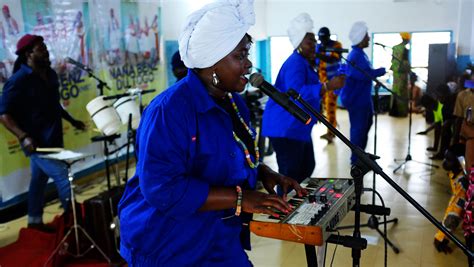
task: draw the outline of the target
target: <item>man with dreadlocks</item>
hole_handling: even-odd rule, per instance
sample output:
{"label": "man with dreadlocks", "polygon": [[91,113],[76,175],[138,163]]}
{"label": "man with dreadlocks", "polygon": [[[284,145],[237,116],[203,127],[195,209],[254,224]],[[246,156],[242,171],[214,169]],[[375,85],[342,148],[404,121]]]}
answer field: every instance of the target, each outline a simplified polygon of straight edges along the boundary
{"label": "man with dreadlocks", "polygon": [[0,122],[13,134],[17,137],[26,156],[30,158],[31,178],[28,193],[28,227],[51,233],[54,229],[44,226],[42,218],[44,201],[44,195],[48,179],[51,177],[56,185],[63,208],[67,209],[69,205],[70,193],[70,186],[67,178],[68,173],[66,164],[59,161],[41,158],[35,149],[39,147],[63,147],[62,117],[76,128],[84,131],[85,127],[83,122],[76,120],[64,110],[60,103],[58,75],[50,66],[49,52],[41,36],[27,34],[18,40],[16,53],[18,57],[15,62],[12,76],[5,84],[0,101]]}

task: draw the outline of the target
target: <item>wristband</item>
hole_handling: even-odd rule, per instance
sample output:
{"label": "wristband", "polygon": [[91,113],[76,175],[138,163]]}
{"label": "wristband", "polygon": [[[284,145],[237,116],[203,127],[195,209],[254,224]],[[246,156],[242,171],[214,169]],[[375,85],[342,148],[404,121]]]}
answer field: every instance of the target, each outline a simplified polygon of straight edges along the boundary
{"label": "wristband", "polygon": [[237,198],[236,204],[236,208],[235,215],[238,216],[241,214],[242,208],[242,201],[243,195],[242,190],[240,186],[236,186]]}

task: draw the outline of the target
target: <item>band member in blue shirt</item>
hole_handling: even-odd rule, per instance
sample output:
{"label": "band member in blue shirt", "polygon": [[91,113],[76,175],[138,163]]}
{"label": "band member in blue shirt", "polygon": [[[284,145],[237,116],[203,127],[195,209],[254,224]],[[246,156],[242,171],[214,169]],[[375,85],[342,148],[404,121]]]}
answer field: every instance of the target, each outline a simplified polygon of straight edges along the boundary
{"label": "band member in blue shirt", "polygon": [[[295,49],[282,66],[279,72],[276,80],[275,87],[283,92],[287,91],[291,88],[299,92],[303,98],[316,109],[320,109],[321,96],[325,93],[342,87],[345,79],[341,76],[336,77],[326,83],[320,83],[315,68],[315,50],[316,42],[314,33],[312,32],[313,26],[313,22],[310,16],[306,13],[302,13],[291,21],[288,33],[291,43]],[[271,99],[267,103],[263,117],[262,135],[269,137],[275,152],[280,173],[291,177],[300,182],[306,178],[311,176],[315,166],[315,160],[311,135],[311,131],[316,121],[314,120],[310,123],[306,125],[295,118]]]}
{"label": "band member in blue shirt", "polygon": [[[119,216],[121,224],[121,254],[130,266],[252,266],[239,240],[242,226],[241,212],[273,214],[277,216],[276,211],[287,213],[293,208],[273,191],[274,186],[279,185],[287,191],[293,188],[301,195],[307,193],[294,180],[273,171],[258,160],[259,154],[255,142],[255,131],[249,127],[249,112],[238,93],[245,89],[252,64],[247,57],[252,40],[247,32],[255,18],[252,0],[227,0],[209,4],[189,16],[179,39],[179,48],[182,59],[189,70],[187,76],[156,97],[145,110],[137,134],[137,146],[138,161],[135,175],[128,182],[123,196],[119,204]],[[262,181],[269,194],[254,191],[257,179]]]}
{"label": "band member in blue shirt", "polygon": [[[369,60],[363,49],[368,47],[370,39],[368,35],[368,28],[365,22],[360,21],[353,24],[349,36],[352,43],[352,49],[348,56],[348,60],[356,66],[364,71],[364,73],[349,64],[346,73],[346,82],[340,94],[341,102],[348,110],[350,122],[350,141],[362,149],[366,148],[368,137],[368,133],[373,122],[373,105],[371,92],[372,88],[372,78],[384,75],[386,72],[385,68],[373,69]],[[357,159],[354,153],[351,157],[351,164],[355,164]]]}
{"label": "band member in blue shirt", "polygon": [[43,223],[44,196],[49,177],[54,180],[62,206],[66,211],[70,205],[70,187],[68,179],[68,172],[66,164],[57,160],[42,158],[40,153],[35,150],[39,147],[43,148],[54,147],[64,147],[62,118],[66,120],[77,129],[85,130],[85,124],[73,118],[60,104],[59,83],[57,74],[50,66],[49,52],[41,36],[27,34],[18,40],[16,53],[18,57],[15,62],[13,74],[4,85],[3,92],[0,98],[0,122],[13,134],[17,137],[25,155],[30,158],[31,178],[28,193],[28,227],[47,232],[52,232],[56,230]]}

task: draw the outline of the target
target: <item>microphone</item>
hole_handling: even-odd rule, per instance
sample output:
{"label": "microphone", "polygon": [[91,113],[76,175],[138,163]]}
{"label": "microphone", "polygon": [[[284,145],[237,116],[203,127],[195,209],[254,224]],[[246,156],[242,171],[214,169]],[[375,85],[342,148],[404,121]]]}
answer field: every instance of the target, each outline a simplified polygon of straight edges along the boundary
{"label": "microphone", "polygon": [[157,90],[153,89],[144,90],[140,88],[131,88],[127,90],[126,93],[130,95],[145,94],[149,93],[154,92]]}
{"label": "microphone", "polygon": [[374,42],[374,45],[378,45],[383,47],[384,48],[389,48],[389,47],[383,44],[376,42]]}
{"label": "microphone", "polygon": [[322,52],[330,52],[343,53],[347,53],[350,51],[347,49],[341,48],[337,48],[327,47],[321,46],[320,49]]}
{"label": "microphone", "polygon": [[92,68],[91,70],[88,66],[84,65],[81,63],[69,57],[67,57],[65,58],[67,62],[74,65],[79,68],[85,70],[83,71],[92,72]]}
{"label": "microphone", "polygon": [[311,116],[309,115],[302,109],[293,102],[290,99],[288,95],[283,93],[279,91],[269,83],[265,81],[262,75],[258,73],[254,73],[250,75],[249,80],[251,85],[258,88],[262,91],[292,115],[298,119],[298,120],[307,125],[311,122]]}
{"label": "microphone", "polygon": [[106,100],[118,99],[122,97],[138,95],[141,94],[141,95],[154,92],[156,91],[155,89],[151,89],[145,90],[138,88],[129,88],[125,93],[121,94],[112,95],[108,96],[104,96],[103,99]]}

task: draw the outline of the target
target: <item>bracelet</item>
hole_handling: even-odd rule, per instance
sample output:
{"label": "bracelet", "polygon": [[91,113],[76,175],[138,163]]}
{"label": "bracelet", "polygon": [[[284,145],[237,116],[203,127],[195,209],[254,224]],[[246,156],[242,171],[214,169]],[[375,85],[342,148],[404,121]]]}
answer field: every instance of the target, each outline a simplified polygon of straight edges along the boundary
{"label": "bracelet", "polygon": [[325,82],[325,84],[324,82],[322,86],[323,90],[325,90],[325,93],[329,92],[328,91],[327,82]]}
{"label": "bracelet", "polygon": [[237,198],[236,204],[236,208],[235,215],[238,216],[241,214],[242,208],[242,202],[243,194],[242,190],[240,186],[236,186]]}

